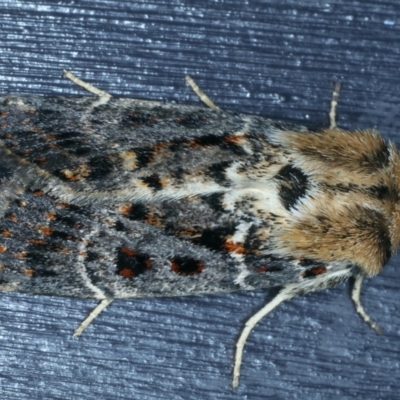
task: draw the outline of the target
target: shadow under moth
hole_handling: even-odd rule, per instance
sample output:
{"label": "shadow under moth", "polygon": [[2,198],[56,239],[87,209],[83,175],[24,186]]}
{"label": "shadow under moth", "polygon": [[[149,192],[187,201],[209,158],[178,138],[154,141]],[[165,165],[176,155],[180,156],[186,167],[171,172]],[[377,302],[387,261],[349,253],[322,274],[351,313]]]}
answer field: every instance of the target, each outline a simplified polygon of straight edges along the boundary
{"label": "shadow under moth", "polygon": [[78,336],[101,311],[115,299],[142,297],[195,295],[279,287],[279,293],[246,323],[237,344],[232,385],[237,388],[244,344],[255,324],[283,301],[297,295],[331,287],[351,277],[355,279],[352,296],[359,314],[375,331],[381,330],[364,310],[360,301],[362,278],[377,275],[398,247],[400,236],[400,159],[397,149],[373,130],[345,131],[336,127],[335,116],[339,86],[335,87],[331,107],[329,128],[315,132],[305,128],[255,116],[221,110],[187,77],[188,82],[209,108],[130,99],[117,99],[64,71],[65,76],[95,95],[82,97],[0,96],[0,290],[43,295],[68,296],[98,299],[99,304],[74,333]]}

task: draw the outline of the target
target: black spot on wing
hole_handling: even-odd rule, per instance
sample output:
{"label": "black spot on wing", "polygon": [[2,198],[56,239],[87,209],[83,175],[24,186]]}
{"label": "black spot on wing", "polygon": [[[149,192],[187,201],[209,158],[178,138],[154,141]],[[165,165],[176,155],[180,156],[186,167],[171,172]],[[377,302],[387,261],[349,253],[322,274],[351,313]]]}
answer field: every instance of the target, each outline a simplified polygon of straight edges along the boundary
{"label": "black spot on wing", "polygon": [[115,230],[119,232],[127,231],[127,230],[124,224],[120,221],[116,221],[115,225],[114,226]]}
{"label": "black spot on wing", "polygon": [[131,279],[145,273],[145,271],[151,268],[151,262],[149,256],[145,254],[137,252],[128,247],[123,246],[117,249],[117,260],[116,271],[117,275],[127,279]]}
{"label": "black spot on wing", "polygon": [[219,184],[223,186],[228,186],[229,183],[226,177],[226,172],[225,174],[226,169],[233,163],[230,161],[223,161],[225,162],[215,163],[208,167],[206,174],[212,178]]}
{"label": "black spot on wing", "polygon": [[75,144],[75,147],[72,149],[68,151],[78,156],[84,156],[90,154],[93,150],[93,148],[87,145],[79,145]]}
{"label": "black spot on wing", "polygon": [[142,221],[146,218],[148,210],[146,206],[142,203],[132,203],[130,206],[126,207],[124,212],[123,213],[128,219],[133,220],[137,220]]}
{"label": "black spot on wing", "polygon": [[200,274],[205,268],[201,261],[188,257],[176,257],[171,260],[171,270],[175,273],[179,275],[184,276]]}
{"label": "black spot on wing", "polygon": [[100,157],[94,157],[89,160],[89,164],[90,172],[89,176],[86,178],[89,180],[95,180],[103,178],[109,174],[114,170],[114,164],[109,160],[103,157],[99,156]]}
{"label": "black spot on wing", "polygon": [[50,269],[42,268],[37,268],[32,275],[35,278],[44,278],[57,277],[59,274],[57,272]]}
{"label": "black spot on wing", "polygon": [[133,150],[135,154],[136,158],[136,168],[139,169],[147,166],[154,158],[155,154],[155,150],[150,148],[135,148],[131,150]]}
{"label": "black spot on wing", "polygon": [[87,254],[86,258],[86,262],[90,262],[97,261],[99,258],[100,260],[100,254],[96,252],[90,251],[88,251]]}
{"label": "black spot on wing", "polygon": [[222,226],[222,227],[206,229],[202,232],[199,244],[213,250],[221,251],[224,247],[226,237],[234,234],[235,230],[235,224],[230,224],[232,225]]}
{"label": "black spot on wing", "polygon": [[222,212],[224,211],[223,204],[223,198],[224,194],[220,193],[214,193],[209,195],[203,196],[201,196],[202,201],[203,201],[213,210],[217,212]]}
{"label": "black spot on wing", "polygon": [[141,180],[148,185],[148,186],[156,191],[158,191],[162,189],[162,183],[160,177],[156,174],[154,174],[147,177],[142,178]]}
{"label": "black spot on wing", "polygon": [[195,145],[203,147],[219,146],[220,148],[224,143],[224,141],[222,136],[212,135],[205,135],[198,138],[196,138],[191,141],[192,145]]}
{"label": "black spot on wing", "polygon": [[308,189],[309,183],[307,176],[299,169],[289,164],[282,168],[279,172],[274,178],[280,182],[280,187],[279,196],[285,208],[288,210],[295,207],[297,202],[306,195]]}
{"label": "black spot on wing", "polygon": [[193,139],[187,142],[192,146],[197,147],[218,147],[224,150],[227,150],[237,155],[242,155],[246,154],[245,150],[240,144],[236,143],[237,136],[227,133],[222,134],[224,135],[205,135],[198,138]]}

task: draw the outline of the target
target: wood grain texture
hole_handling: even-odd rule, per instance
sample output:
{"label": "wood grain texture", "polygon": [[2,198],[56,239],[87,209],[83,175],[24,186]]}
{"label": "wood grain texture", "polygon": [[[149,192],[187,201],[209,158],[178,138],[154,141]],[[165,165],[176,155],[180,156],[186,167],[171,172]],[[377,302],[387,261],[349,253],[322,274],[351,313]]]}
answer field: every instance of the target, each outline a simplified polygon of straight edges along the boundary
{"label": "wood grain texture", "polygon": [[[0,92],[17,94],[83,94],[79,89],[61,78],[62,69],[67,69],[114,95],[198,104],[196,97],[184,83],[184,76],[189,73],[210,97],[221,107],[318,127],[328,126],[328,111],[333,81],[340,80],[343,86],[339,103],[339,126],[350,129],[376,127],[387,137],[400,144],[399,100],[400,86],[400,6],[395,0],[271,1],[238,1],[203,2],[174,0],[132,1],[86,0],[82,1],[18,1],[4,0],[0,17]],[[364,306],[385,330],[384,336],[376,336],[354,312],[346,285],[324,292],[295,299],[279,308],[257,326],[246,347],[240,387],[235,393],[230,386],[234,344],[245,320],[262,305],[271,293],[258,292],[196,297],[119,301],[110,306],[79,339],[72,339],[72,332],[94,305],[93,301],[0,293],[0,398],[5,399],[228,399],[396,399],[400,388],[399,356],[400,344],[400,297],[398,271],[399,256],[395,256],[381,275],[367,282],[363,290]]]}

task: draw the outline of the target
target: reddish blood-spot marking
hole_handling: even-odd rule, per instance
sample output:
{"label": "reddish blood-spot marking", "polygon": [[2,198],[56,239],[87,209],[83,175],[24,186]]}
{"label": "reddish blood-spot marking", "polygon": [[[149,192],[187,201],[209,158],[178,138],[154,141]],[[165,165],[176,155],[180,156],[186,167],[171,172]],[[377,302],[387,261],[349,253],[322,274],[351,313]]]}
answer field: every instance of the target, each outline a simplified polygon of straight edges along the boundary
{"label": "reddish blood-spot marking", "polygon": [[227,143],[241,144],[247,137],[248,136],[242,135],[238,135],[232,134],[224,137],[224,142]]}
{"label": "reddish blood-spot marking", "polygon": [[3,245],[0,245],[0,253],[3,253],[7,251],[7,247]]}
{"label": "reddish blood-spot marking", "polygon": [[12,235],[12,233],[8,230],[6,229],[2,231],[1,234],[5,237],[11,237]]}
{"label": "reddish blood-spot marking", "polygon": [[243,244],[238,243],[234,243],[229,239],[228,238],[225,242],[224,247],[226,251],[230,253],[244,254],[248,251],[244,248]]}
{"label": "reddish blood-spot marking", "polygon": [[131,257],[137,254],[137,252],[136,252],[131,249],[127,247],[124,247],[120,248],[120,253],[123,254],[127,255],[127,256]]}
{"label": "reddish blood-spot marking", "polygon": [[189,257],[176,257],[171,260],[171,270],[179,275],[185,276],[198,274],[202,272],[205,268],[204,264],[199,261]]}
{"label": "reddish blood-spot marking", "polygon": [[128,279],[132,279],[135,276],[133,270],[132,270],[128,268],[125,268],[118,271],[118,275],[122,276],[123,277]]}
{"label": "reddish blood-spot marking", "polygon": [[148,255],[137,252],[125,246],[118,249],[117,260],[117,274],[124,278],[131,279],[139,275],[144,273],[146,270],[151,268],[151,263],[150,259]]}
{"label": "reddish blood-spot marking", "polygon": [[307,270],[302,274],[303,278],[311,278],[316,276],[327,272],[327,268],[323,266],[319,266],[321,267],[316,267],[312,268],[309,270]]}
{"label": "reddish blood-spot marking", "polygon": [[36,271],[33,269],[27,269],[23,272],[28,276],[33,276]]}

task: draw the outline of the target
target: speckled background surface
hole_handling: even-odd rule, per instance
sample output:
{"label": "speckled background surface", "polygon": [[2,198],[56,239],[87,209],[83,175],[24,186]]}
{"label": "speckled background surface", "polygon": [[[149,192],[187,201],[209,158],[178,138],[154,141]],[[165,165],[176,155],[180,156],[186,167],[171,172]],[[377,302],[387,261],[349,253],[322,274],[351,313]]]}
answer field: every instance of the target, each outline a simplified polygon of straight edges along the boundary
{"label": "speckled background surface", "polygon": [[[326,126],[332,82],[339,79],[343,85],[338,112],[339,126],[350,129],[374,127],[399,144],[400,64],[400,4],[393,0],[274,1],[181,1],[177,0],[131,1],[86,0],[82,1],[3,1],[0,17],[0,92],[17,94],[84,94],[81,90],[60,77],[64,67],[116,96],[155,99],[197,104],[198,100],[184,82],[184,76],[189,73],[212,99],[223,108],[258,114],[315,127]],[[400,388],[400,299],[398,271],[399,256],[395,256],[379,276],[366,282],[363,291],[364,305],[385,330],[384,336],[376,336],[355,313],[349,295],[348,285],[296,299],[283,305],[256,327],[246,346],[240,388],[234,392],[230,386],[234,345],[245,320],[260,307],[271,294],[259,292],[176,298],[141,299],[115,302],[88,329],[80,339],[73,339],[71,334],[96,302],[87,300],[6,294],[0,294],[0,399],[152,399],[397,399]]]}

